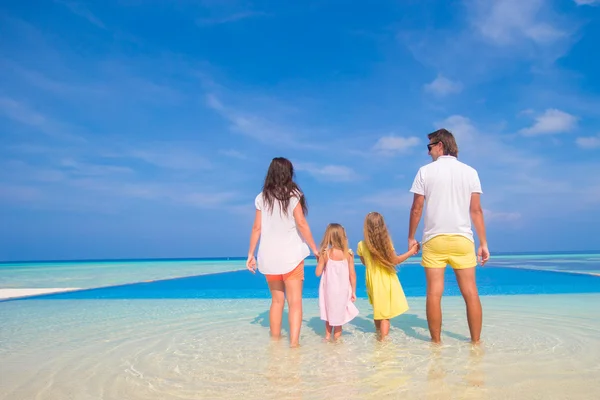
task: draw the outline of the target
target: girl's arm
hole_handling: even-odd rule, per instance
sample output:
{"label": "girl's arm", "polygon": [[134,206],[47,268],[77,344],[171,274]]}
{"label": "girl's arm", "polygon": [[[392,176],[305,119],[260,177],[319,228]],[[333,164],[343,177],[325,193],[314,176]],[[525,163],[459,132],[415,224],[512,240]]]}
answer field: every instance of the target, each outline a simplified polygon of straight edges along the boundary
{"label": "girl's arm", "polygon": [[410,257],[417,254],[419,250],[420,247],[418,243],[416,243],[412,245],[412,246],[407,252],[401,255],[396,255],[395,261],[395,265],[403,263],[405,261]]}
{"label": "girl's arm", "polygon": [[326,264],[326,260],[327,258],[326,254],[322,254],[318,259],[318,263],[315,272],[316,276],[319,277],[322,275],[324,268]]}
{"label": "girl's arm", "polygon": [[247,264],[247,268],[253,272],[256,270],[256,261],[254,255],[258,241],[260,237],[261,231],[261,210],[256,210],[255,218],[251,232],[250,245],[248,253]]}
{"label": "girl's arm", "polygon": [[354,257],[352,253],[351,252],[348,256],[349,277],[352,290],[352,295],[351,300],[354,302],[356,299],[356,274],[354,262]]}
{"label": "girl's arm", "polygon": [[318,257],[319,253],[312,236],[310,228],[307,222],[302,209],[302,208],[299,202],[294,209],[293,214],[298,229],[312,251],[314,255]]}

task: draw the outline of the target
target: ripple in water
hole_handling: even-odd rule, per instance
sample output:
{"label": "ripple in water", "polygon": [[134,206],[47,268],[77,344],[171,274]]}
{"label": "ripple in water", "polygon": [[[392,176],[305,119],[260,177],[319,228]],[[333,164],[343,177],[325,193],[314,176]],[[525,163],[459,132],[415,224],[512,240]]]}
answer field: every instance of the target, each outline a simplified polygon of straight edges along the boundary
{"label": "ripple in water", "polygon": [[268,336],[268,300],[198,300],[34,301],[5,303],[0,306],[1,334],[0,399],[209,399],[213,398],[274,399],[363,399],[367,398],[482,399],[590,399],[600,396],[600,358],[600,315],[596,308],[600,295],[590,295],[512,296],[484,297],[484,345],[474,347],[469,344],[464,305],[461,298],[444,298],[444,345],[436,346],[429,344],[423,298],[409,299],[412,308],[406,315],[394,319],[390,340],[384,343],[376,342],[368,303],[364,299],[356,302],[362,314],[345,328],[342,340],[336,343],[323,343],[324,326],[318,318],[316,299],[305,300],[301,349],[289,349],[286,340],[272,342]]}

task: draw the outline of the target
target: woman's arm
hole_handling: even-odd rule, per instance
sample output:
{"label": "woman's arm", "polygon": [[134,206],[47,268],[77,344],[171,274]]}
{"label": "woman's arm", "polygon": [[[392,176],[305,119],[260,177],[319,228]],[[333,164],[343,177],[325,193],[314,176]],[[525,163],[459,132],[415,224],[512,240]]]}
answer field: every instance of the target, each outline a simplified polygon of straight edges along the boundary
{"label": "woman's arm", "polygon": [[254,256],[257,244],[260,237],[261,231],[261,210],[256,210],[253,226],[251,231],[250,242],[247,261],[247,268],[253,272],[256,270],[256,261]]}
{"label": "woman's arm", "polygon": [[319,277],[322,275],[324,268],[326,264],[326,260],[327,258],[326,254],[322,254],[318,259],[318,263],[315,272],[316,276]]}
{"label": "woman's arm", "polygon": [[314,255],[318,257],[318,250],[316,246],[308,223],[305,217],[300,203],[298,203],[294,209],[293,214],[298,229],[312,251]]}

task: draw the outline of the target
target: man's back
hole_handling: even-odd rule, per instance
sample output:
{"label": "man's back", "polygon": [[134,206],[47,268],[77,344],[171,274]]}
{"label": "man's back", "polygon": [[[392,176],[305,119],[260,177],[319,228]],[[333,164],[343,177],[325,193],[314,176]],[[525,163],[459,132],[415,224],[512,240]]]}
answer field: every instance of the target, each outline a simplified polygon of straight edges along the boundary
{"label": "man's back", "polygon": [[422,242],[424,243],[435,236],[443,234],[456,234],[464,236],[473,241],[473,235],[470,218],[470,202],[472,193],[482,193],[479,178],[476,170],[451,156],[440,156],[437,160],[420,168],[412,186],[411,192],[425,196],[425,208],[424,229]]}

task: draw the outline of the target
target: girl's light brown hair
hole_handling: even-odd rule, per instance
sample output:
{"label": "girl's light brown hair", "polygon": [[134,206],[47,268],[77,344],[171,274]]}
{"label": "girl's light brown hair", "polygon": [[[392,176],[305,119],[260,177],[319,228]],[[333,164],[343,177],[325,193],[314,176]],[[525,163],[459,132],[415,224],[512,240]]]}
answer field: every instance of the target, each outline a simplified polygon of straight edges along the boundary
{"label": "girl's light brown hair", "polygon": [[372,257],[388,269],[395,271],[395,262],[396,256],[389,233],[382,215],[376,212],[372,212],[366,215],[364,226],[364,241]]}
{"label": "girl's light brown hair", "polygon": [[342,250],[344,254],[348,254],[349,250],[348,241],[345,230],[341,224],[335,223],[330,223],[327,227],[322,241],[320,245],[320,252],[325,253],[329,248],[334,248]]}

